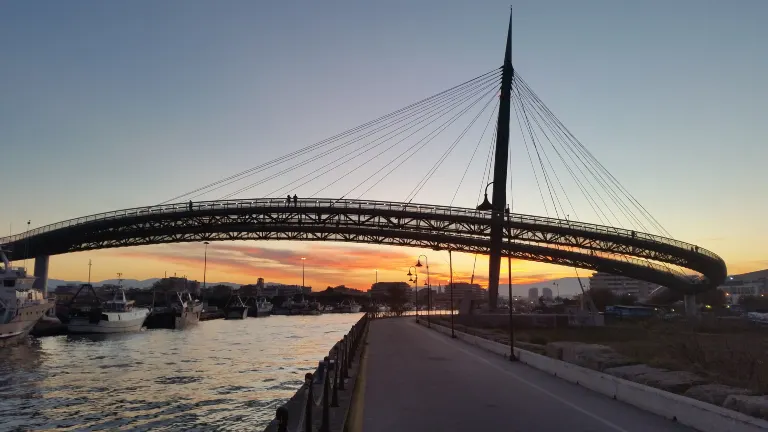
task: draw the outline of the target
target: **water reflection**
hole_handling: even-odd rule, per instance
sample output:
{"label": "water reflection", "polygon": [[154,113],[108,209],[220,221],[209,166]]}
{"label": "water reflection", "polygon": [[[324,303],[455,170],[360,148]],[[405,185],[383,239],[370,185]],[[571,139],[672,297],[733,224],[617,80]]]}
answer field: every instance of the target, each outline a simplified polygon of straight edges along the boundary
{"label": "water reflection", "polygon": [[0,350],[0,430],[188,430],[251,430],[263,428],[273,417],[275,409],[301,385],[303,374],[313,369],[330,348],[358,318],[360,314],[333,314],[324,316],[292,317],[278,316],[237,321],[208,321],[186,331],[156,330],[120,335],[74,335],[36,339],[28,345]]}

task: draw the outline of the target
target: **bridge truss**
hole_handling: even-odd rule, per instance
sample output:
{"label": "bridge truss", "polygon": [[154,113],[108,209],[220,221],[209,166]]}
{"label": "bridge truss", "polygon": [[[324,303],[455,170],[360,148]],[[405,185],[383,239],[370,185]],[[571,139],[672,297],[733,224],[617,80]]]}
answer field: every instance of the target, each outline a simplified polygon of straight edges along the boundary
{"label": "bridge truss", "polygon": [[[454,207],[360,200],[300,199],[295,203],[277,199],[241,199],[143,207],[98,214],[53,224],[11,237],[0,238],[0,244],[12,250],[14,259],[61,254],[79,251],[167,243],[232,240],[270,240],[333,241],[404,246],[485,254],[490,254],[491,212]],[[504,216],[502,256],[607,272],[656,283],[686,293],[694,293],[713,288],[723,282],[726,276],[726,266],[722,259],[714,253],[694,245],[647,233],[573,221],[512,213]],[[685,274],[677,268],[689,269],[692,274]]]}

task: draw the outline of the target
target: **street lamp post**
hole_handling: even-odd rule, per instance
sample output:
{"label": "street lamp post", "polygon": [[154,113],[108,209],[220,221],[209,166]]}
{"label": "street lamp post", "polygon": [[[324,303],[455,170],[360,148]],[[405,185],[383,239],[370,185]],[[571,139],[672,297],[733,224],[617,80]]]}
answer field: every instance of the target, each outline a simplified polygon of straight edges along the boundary
{"label": "street lamp post", "polygon": [[448,251],[449,255],[450,279],[450,287],[451,291],[450,294],[450,300],[451,306],[450,304],[451,324],[451,337],[456,338],[454,327],[454,285],[453,281],[452,260],[452,256],[450,248]]}
{"label": "street lamp post", "polygon": [[302,264],[302,294],[303,294],[305,286],[305,264],[306,258],[304,257],[301,258]]}
{"label": "street lamp post", "polygon": [[514,353],[514,339],[513,318],[512,295],[511,259],[511,233],[510,214],[509,207],[507,207],[507,220],[509,228],[508,241],[508,288],[509,310],[509,329],[510,345],[510,361],[516,361],[517,359]]}
{"label": "street lamp post", "polygon": [[203,290],[207,289],[206,288],[206,283],[207,263],[207,249],[209,242],[205,241],[204,243],[205,247],[204,256],[204,275],[203,280],[204,278],[204,283]]}
{"label": "street lamp post", "polygon": [[[418,324],[418,279],[417,270],[415,266],[410,266],[407,274],[410,278],[408,280],[414,282],[415,306],[416,314],[416,321]],[[411,269],[413,269],[413,273],[411,273]]]}
{"label": "street lamp post", "polygon": [[421,267],[422,265],[420,261],[420,257],[425,257],[425,262],[427,273],[427,279],[426,283],[428,291],[427,294],[428,299],[427,300],[427,315],[428,327],[431,327],[430,314],[431,316],[431,291],[430,276],[430,272],[428,262],[428,256],[422,254],[417,257],[417,262],[415,267]]}

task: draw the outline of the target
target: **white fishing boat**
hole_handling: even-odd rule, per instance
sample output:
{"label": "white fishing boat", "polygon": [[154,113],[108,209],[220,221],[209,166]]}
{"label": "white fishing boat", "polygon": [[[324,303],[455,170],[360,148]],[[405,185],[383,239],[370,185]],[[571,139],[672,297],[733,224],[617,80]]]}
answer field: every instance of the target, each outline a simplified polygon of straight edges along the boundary
{"label": "white fishing boat", "polygon": [[181,329],[199,323],[203,305],[199,300],[194,300],[189,292],[183,293],[185,294],[177,293],[179,303],[173,305],[173,307],[175,314],[174,324],[176,329]]}
{"label": "white fishing boat", "polygon": [[357,313],[361,311],[362,306],[358,304],[354,301],[344,300],[339,304],[339,308],[341,312],[346,313]]}
{"label": "white fishing boat", "polygon": [[[140,308],[134,307],[134,301],[127,300],[123,290],[120,288],[114,291],[113,299],[105,302],[99,307],[85,307],[72,309],[68,326],[68,331],[72,333],[122,333],[140,331],[150,311],[148,308]],[[90,285],[84,285],[81,290],[85,287],[93,289]]]}
{"label": "white fishing boat", "polygon": [[3,266],[0,270],[0,347],[11,346],[25,341],[29,333],[37,322],[44,317],[49,310],[54,307],[54,302],[47,300],[42,292],[31,287],[36,278],[27,276],[25,268],[12,268],[4,250],[0,249],[0,256]]}
{"label": "white fishing boat", "polygon": [[273,308],[273,304],[265,298],[262,297],[256,301],[257,316],[261,317],[262,316],[266,316],[271,314]]}

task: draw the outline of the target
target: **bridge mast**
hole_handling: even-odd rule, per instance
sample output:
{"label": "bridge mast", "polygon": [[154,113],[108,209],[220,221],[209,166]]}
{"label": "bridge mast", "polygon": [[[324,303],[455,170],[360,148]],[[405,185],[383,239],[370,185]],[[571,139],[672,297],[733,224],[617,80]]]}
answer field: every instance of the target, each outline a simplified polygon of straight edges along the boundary
{"label": "bridge mast", "polygon": [[509,146],[509,136],[511,89],[514,71],[511,61],[511,34],[512,16],[510,11],[508,30],[504,61],[502,68],[501,88],[498,115],[495,156],[492,202],[490,260],[489,258],[489,281],[488,290],[490,310],[495,310],[497,303],[500,271],[504,212],[506,204],[506,196],[507,170]]}

